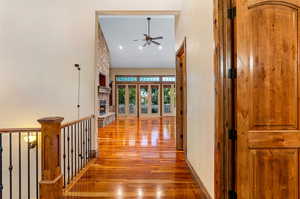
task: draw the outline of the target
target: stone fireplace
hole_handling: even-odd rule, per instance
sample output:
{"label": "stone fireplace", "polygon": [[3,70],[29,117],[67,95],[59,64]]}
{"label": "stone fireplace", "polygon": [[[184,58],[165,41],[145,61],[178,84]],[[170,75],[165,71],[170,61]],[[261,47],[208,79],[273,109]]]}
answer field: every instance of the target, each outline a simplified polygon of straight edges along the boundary
{"label": "stone fireplace", "polygon": [[107,101],[105,100],[100,100],[99,107],[99,112],[100,116],[105,115],[107,112]]}
{"label": "stone fireplace", "polygon": [[[111,112],[110,111],[110,98],[112,90],[109,86],[109,83],[108,86],[103,84],[103,79],[101,85],[101,80],[99,80],[98,91],[98,125],[99,127],[103,127],[115,120],[115,113]],[[104,75],[102,74],[98,76],[100,77]]]}
{"label": "stone fireplace", "polygon": [[110,53],[102,32],[101,28],[98,24],[96,32],[96,65],[97,77],[96,75],[97,81],[96,79],[98,89],[97,90],[97,103],[98,123],[98,127],[102,127],[109,124],[110,123],[115,120],[115,113],[111,112],[110,111],[110,99],[112,90],[110,87],[109,77],[110,61]]}

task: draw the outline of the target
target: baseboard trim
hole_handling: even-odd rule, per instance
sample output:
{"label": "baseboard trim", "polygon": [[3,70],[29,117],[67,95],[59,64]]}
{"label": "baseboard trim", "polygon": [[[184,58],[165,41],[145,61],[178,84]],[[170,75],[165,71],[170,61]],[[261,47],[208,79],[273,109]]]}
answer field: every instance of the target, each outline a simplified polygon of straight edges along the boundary
{"label": "baseboard trim", "polygon": [[202,181],[198,175],[189,161],[189,159],[188,161],[186,157],[185,161],[189,168],[193,177],[202,191],[203,195],[204,198],[200,198],[203,199],[212,199],[212,198],[208,192]]}

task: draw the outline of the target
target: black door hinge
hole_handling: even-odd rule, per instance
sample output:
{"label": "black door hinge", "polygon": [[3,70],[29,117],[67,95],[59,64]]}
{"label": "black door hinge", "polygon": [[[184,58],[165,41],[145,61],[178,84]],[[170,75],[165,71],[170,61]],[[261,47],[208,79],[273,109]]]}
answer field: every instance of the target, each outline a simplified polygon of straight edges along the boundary
{"label": "black door hinge", "polygon": [[229,129],[228,132],[228,136],[230,140],[236,140],[237,138],[237,131],[234,129]]}
{"label": "black door hinge", "polygon": [[228,11],[228,18],[232,20],[233,19],[236,17],[236,7],[231,7],[233,8],[229,8]]}
{"label": "black door hinge", "polygon": [[237,193],[235,191],[231,190],[227,193],[229,193],[229,199],[237,199]]}
{"label": "black door hinge", "polygon": [[230,68],[228,71],[228,78],[233,79],[235,79],[237,77],[237,73],[235,68]]}

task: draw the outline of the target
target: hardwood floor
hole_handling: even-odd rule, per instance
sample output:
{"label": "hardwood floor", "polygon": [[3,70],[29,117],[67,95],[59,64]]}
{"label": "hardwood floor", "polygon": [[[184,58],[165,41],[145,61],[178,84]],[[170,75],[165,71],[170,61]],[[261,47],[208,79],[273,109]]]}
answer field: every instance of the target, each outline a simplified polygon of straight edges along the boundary
{"label": "hardwood floor", "polygon": [[184,160],[184,156],[182,151],[176,151],[175,128],[175,117],[167,117],[163,118],[156,118],[138,119],[134,118],[120,119],[108,126],[99,130],[99,142],[100,152],[99,156],[94,162],[90,164],[86,171],[83,175],[67,194],[69,196],[64,199],[78,198],[83,199],[108,198],[123,199],[121,198],[155,199],[163,198],[184,199],[194,199],[203,198],[202,193],[196,182],[193,178]]}

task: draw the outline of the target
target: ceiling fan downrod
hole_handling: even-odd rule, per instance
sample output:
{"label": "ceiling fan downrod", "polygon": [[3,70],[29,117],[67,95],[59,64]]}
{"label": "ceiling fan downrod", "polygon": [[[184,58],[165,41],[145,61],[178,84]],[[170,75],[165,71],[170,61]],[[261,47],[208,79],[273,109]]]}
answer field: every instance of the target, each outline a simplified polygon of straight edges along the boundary
{"label": "ceiling fan downrod", "polygon": [[150,37],[150,32],[151,34],[150,29],[150,25],[151,17],[149,17],[147,18],[148,22],[148,37]]}

